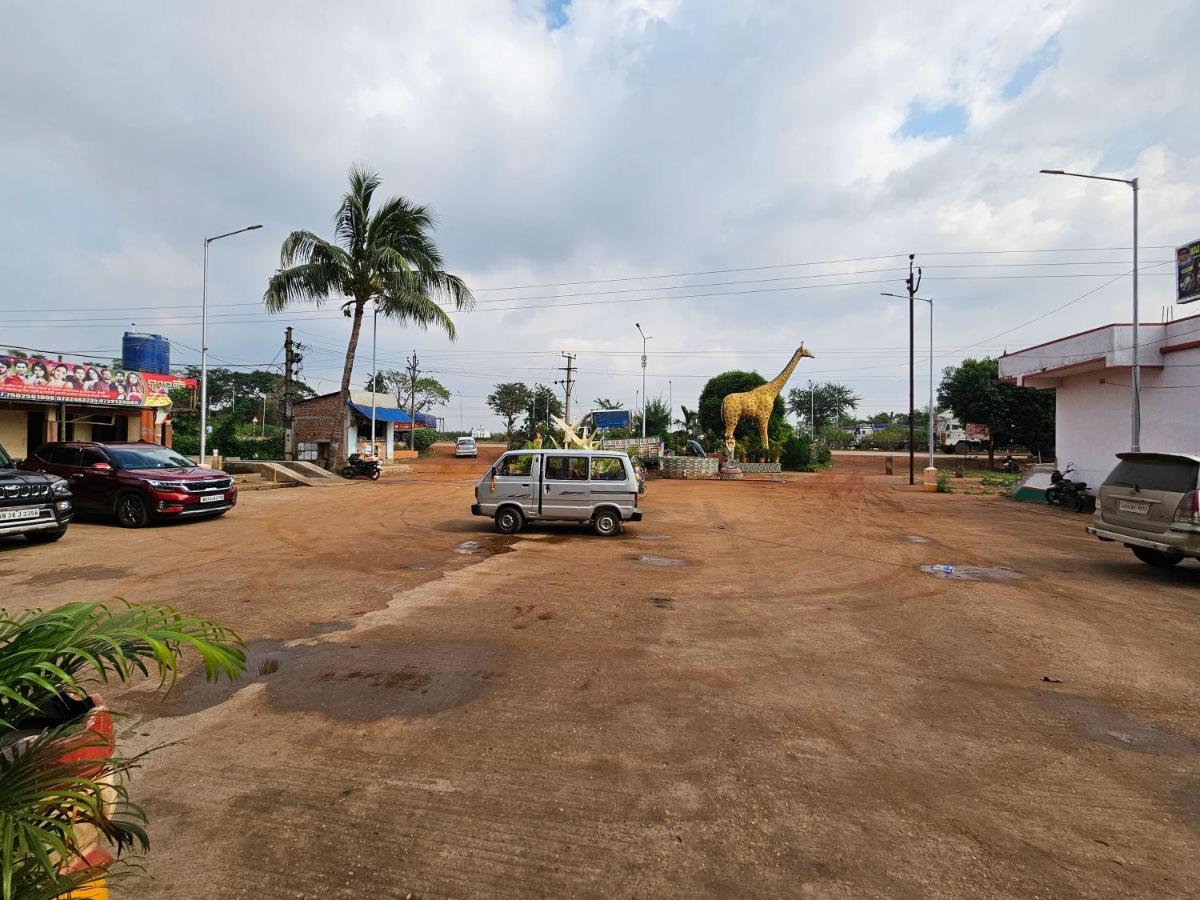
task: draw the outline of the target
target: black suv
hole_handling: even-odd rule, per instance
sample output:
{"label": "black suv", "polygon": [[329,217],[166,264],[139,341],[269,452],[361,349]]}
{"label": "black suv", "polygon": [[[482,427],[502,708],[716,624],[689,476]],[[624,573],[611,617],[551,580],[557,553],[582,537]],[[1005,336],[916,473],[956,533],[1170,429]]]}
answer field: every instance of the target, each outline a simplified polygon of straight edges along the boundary
{"label": "black suv", "polygon": [[56,541],[65,534],[73,513],[72,495],[67,481],[55,476],[17,470],[7,452],[0,445],[0,535],[24,535],[31,543],[46,543]]}

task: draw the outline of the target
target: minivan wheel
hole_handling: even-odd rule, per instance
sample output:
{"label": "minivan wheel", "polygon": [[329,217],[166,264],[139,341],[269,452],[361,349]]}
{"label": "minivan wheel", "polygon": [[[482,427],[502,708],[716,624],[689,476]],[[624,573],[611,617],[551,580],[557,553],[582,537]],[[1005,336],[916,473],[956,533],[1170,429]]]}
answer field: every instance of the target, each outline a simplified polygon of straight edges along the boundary
{"label": "minivan wheel", "polygon": [[608,509],[597,511],[593,519],[592,525],[596,534],[604,537],[615,535],[620,529],[620,525],[621,521],[619,515]]}
{"label": "minivan wheel", "polygon": [[137,494],[127,492],[119,496],[116,501],[115,510],[117,521],[122,527],[131,528],[138,528],[143,526],[147,523],[149,516],[145,501]]}
{"label": "minivan wheel", "polygon": [[495,526],[498,532],[505,534],[515,534],[519,532],[523,526],[524,522],[523,517],[519,511],[512,507],[503,507],[496,513],[495,520]]}
{"label": "minivan wheel", "polygon": [[1131,549],[1136,558],[1147,564],[1158,567],[1173,567],[1182,561],[1183,555],[1170,554],[1151,548],[1136,546],[1132,546]]}

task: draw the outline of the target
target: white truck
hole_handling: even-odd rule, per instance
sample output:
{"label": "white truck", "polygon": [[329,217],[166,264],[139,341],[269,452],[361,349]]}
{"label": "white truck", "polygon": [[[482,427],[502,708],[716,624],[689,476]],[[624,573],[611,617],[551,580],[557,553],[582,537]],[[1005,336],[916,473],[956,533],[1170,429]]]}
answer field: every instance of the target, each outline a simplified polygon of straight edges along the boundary
{"label": "white truck", "polygon": [[990,441],[990,433],[987,426],[973,423],[962,424],[951,416],[941,415],[935,420],[935,446],[940,452],[963,454],[982,451]]}

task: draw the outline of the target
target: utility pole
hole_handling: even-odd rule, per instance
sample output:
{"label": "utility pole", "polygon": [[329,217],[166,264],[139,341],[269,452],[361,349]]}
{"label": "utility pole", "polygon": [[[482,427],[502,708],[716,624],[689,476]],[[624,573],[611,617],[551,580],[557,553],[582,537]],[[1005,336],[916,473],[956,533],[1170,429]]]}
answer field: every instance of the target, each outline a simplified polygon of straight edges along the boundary
{"label": "utility pole", "polygon": [[914,278],[914,264],[915,254],[909,254],[909,272],[906,282],[909,304],[909,402],[908,425],[909,469],[910,485],[915,485],[915,371],[915,362],[914,299],[921,283],[922,270],[918,267]]}
{"label": "utility pole", "polygon": [[566,366],[559,370],[565,372],[565,378],[554,383],[564,385],[565,400],[564,409],[566,422],[571,423],[571,395],[574,383],[573,372],[573,367],[576,355],[564,351],[561,355],[566,361]]}
{"label": "utility pole", "polygon": [[408,372],[410,383],[410,415],[411,419],[410,426],[410,450],[415,450],[416,411],[415,404],[415,388],[419,370],[417,354],[414,348],[412,357],[407,361],[408,365]]}
{"label": "utility pole", "polygon": [[292,462],[295,458],[294,412],[293,408],[294,396],[293,385],[297,375],[297,367],[302,358],[296,351],[300,345],[293,342],[293,330],[290,325],[285,331],[284,351],[285,355],[283,399],[284,399],[284,459]]}
{"label": "utility pole", "polygon": [[642,435],[643,441],[646,437],[646,408],[647,404],[646,385],[646,379],[647,357],[646,348],[647,342],[653,337],[647,337],[641,329],[640,323],[634,323],[643,341],[643,352],[641,358],[642,380],[641,401]]}

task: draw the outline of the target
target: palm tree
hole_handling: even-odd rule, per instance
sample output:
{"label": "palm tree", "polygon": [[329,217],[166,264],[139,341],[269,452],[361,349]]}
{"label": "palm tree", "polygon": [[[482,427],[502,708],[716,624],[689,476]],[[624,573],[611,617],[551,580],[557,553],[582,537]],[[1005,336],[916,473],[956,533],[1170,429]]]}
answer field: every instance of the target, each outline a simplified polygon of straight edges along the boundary
{"label": "palm tree", "polygon": [[[321,306],[332,297],[347,297],[340,307],[353,320],[340,387],[343,410],[349,401],[352,372],[365,309],[372,300],[383,315],[422,327],[439,326],[453,340],[457,331],[443,303],[449,301],[458,312],[473,307],[473,296],[462,279],[444,270],[442,257],[430,234],[436,226],[430,209],[399,196],[388,199],[372,213],[372,198],[381,181],[377,174],[357,165],[349,173],[350,185],[335,215],[334,241],[327,241],[306,230],[293,231],[282,244],[279,270],[270,279],[263,301],[269,312],[276,313],[301,300]],[[339,448],[344,442],[344,430],[338,426],[334,440]],[[338,454],[344,459],[344,447]]]}

